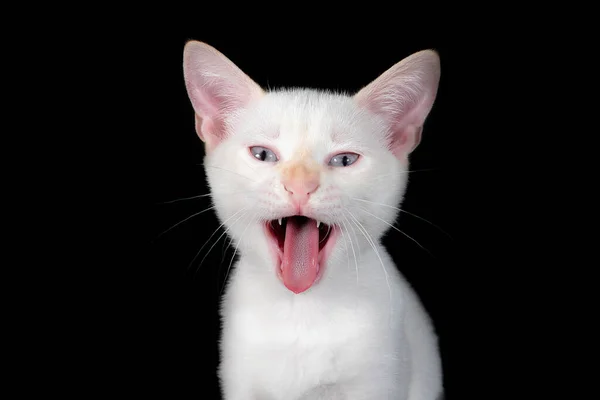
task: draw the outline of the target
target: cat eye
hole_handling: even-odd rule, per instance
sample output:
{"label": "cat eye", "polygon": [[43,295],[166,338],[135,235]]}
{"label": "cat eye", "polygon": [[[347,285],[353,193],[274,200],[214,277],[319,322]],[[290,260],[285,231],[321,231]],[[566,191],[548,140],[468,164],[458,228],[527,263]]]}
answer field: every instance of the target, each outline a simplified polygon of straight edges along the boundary
{"label": "cat eye", "polygon": [[354,153],[342,153],[336,155],[331,158],[328,164],[329,165],[335,167],[345,167],[350,165],[354,163],[359,157],[359,155]]}
{"label": "cat eye", "polygon": [[249,148],[251,153],[257,160],[267,162],[276,162],[279,160],[278,159],[274,152],[267,148],[259,146],[254,146]]}

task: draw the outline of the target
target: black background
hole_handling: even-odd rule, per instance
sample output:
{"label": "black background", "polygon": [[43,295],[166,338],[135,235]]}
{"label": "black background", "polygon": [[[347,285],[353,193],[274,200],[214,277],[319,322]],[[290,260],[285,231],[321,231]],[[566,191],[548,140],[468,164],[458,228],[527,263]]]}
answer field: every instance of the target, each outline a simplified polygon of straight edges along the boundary
{"label": "black background", "polygon": [[[77,398],[103,397],[220,398],[216,378],[219,292],[232,249],[227,251],[221,268],[222,239],[201,266],[187,266],[218,225],[212,211],[191,219],[158,238],[165,229],[210,205],[206,198],[165,204],[161,202],[207,193],[202,168],[203,147],[193,128],[193,112],[183,84],[182,57],[186,40],[202,40],[216,47],[264,87],[296,86],[355,91],[410,53],[426,48],[436,49],[441,56],[442,74],[437,101],[425,126],[422,143],[412,155],[412,169],[424,171],[412,173],[404,207],[443,228],[452,238],[418,219],[403,214],[396,225],[425,245],[433,257],[393,230],[383,240],[431,314],[440,339],[447,399],[539,398],[541,389],[554,392],[568,370],[579,374],[583,365],[559,361],[560,356],[578,353],[569,346],[589,343],[579,336],[589,318],[579,307],[593,302],[594,283],[581,268],[595,265],[582,255],[595,237],[579,227],[562,228],[565,221],[587,224],[589,215],[574,218],[587,196],[576,195],[573,186],[594,187],[594,180],[581,181],[585,168],[576,168],[566,156],[594,162],[583,156],[581,139],[593,130],[577,130],[574,126],[590,99],[576,96],[574,85],[591,94],[582,66],[594,66],[588,51],[575,50],[592,36],[582,30],[594,25],[578,19],[574,30],[563,5],[557,18],[550,18],[545,9],[499,5],[440,8],[429,3],[420,11],[380,4],[346,4],[327,14],[325,5],[279,4],[274,8],[251,3],[252,13],[235,3],[196,4],[196,8],[150,4],[133,8],[95,4],[69,10],[31,8],[6,36],[5,45],[18,44],[19,54],[7,57],[7,65],[25,74],[5,75],[6,85],[16,84],[21,95],[6,99],[27,109],[5,136],[25,140],[23,147],[4,146],[7,157],[17,154],[4,171],[19,184],[6,197],[26,207],[24,211],[5,206],[5,215],[16,218],[19,229],[5,229],[8,237],[25,239],[14,260],[7,258],[4,271],[23,274],[20,282],[7,277],[2,283],[19,293],[7,300],[7,308],[19,318],[5,327],[16,336],[5,345],[18,356],[6,364],[23,380],[18,389],[62,394],[75,393]],[[551,335],[566,329],[579,338],[568,343]],[[545,369],[560,373],[560,381],[545,374]],[[21,177],[28,166],[33,179]],[[575,199],[571,207],[563,197]]]}
{"label": "black background", "polygon": [[139,151],[145,156],[139,173],[147,185],[144,200],[149,210],[143,217],[145,242],[135,263],[134,283],[130,287],[128,317],[123,318],[123,337],[117,340],[127,371],[122,378],[151,393],[167,393],[174,398],[220,398],[217,378],[220,290],[234,250],[221,238],[200,267],[199,262],[222,231],[213,236],[194,263],[189,264],[219,225],[212,210],[198,215],[161,235],[165,230],[193,214],[212,206],[208,197],[163,204],[170,201],[208,193],[202,167],[204,148],[194,129],[194,114],[183,85],[182,52],[187,40],[201,40],[217,48],[263,87],[307,87],[355,92],[401,59],[420,49],[435,49],[440,54],[442,71],[437,100],[426,123],[421,144],[412,155],[411,178],[403,208],[432,222],[450,235],[410,215],[401,215],[396,225],[427,248],[428,253],[392,229],[383,242],[421,298],[433,320],[440,342],[447,399],[490,398],[501,392],[495,381],[506,359],[516,315],[506,315],[509,300],[499,294],[508,289],[514,297],[521,288],[514,284],[517,268],[507,267],[506,260],[518,248],[516,237],[507,238],[498,226],[508,223],[507,193],[500,190],[506,183],[496,174],[498,157],[506,157],[497,140],[503,128],[490,94],[504,90],[496,72],[501,69],[505,47],[495,46],[491,36],[480,39],[487,45],[456,35],[456,31],[440,29],[428,34],[397,34],[393,26],[309,35],[281,35],[275,30],[245,30],[229,36],[219,29],[189,25],[145,38],[144,47],[132,59],[144,59],[141,87],[138,122],[133,124],[133,135],[140,137]]}

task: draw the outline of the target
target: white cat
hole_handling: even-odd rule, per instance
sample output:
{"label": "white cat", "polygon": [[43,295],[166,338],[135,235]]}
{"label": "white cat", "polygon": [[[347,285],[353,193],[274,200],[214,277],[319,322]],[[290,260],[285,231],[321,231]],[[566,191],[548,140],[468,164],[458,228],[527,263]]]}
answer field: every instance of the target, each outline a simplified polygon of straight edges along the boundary
{"label": "white cat", "polygon": [[240,257],[231,273],[222,304],[223,327],[219,373],[223,396],[227,400],[367,399],[436,400],[442,396],[442,374],[436,335],[424,308],[379,241],[393,223],[407,183],[408,155],[419,144],[422,127],[436,96],[440,74],[439,56],[432,50],[418,52],[397,63],[354,96],[299,89],[266,92],[216,49],[206,44],[191,40],[184,48],[184,74],[187,90],[195,112],[197,133],[206,145],[205,169],[218,217],[233,239],[236,252]]}

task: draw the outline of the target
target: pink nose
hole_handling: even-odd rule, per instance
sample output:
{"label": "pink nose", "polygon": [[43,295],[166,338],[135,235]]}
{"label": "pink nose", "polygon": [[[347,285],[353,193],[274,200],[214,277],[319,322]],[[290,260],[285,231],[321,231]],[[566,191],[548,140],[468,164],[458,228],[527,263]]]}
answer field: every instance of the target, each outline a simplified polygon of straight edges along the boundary
{"label": "pink nose", "polygon": [[284,184],[284,187],[288,193],[289,192],[296,203],[300,204],[304,204],[308,202],[309,196],[317,190],[319,186],[319,179],[311,179],[307,180],[303,179],[298,179],[296,180],[289,181]]}

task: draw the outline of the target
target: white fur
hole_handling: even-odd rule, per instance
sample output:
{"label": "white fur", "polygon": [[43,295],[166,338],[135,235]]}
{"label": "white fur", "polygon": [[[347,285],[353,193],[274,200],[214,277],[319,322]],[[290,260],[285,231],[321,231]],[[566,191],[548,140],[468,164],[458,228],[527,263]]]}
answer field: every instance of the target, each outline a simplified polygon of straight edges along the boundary
{"label": "white fur", "polygon": [[[206,172],[217,213],[232,238],[239,259],[232,268],[222,305],[223,328],[219,374],[225,400],[275,400],[358,399],[435,400],[442,394],[442,374],[436,337],[428,317],[414,292],[398,271],[379,240],[398,215],[395,209],[374,204],[399,205],[407,184],[408,150],[403,159],[389,150],[389,138],[393,128],[384,117],[370,111],[352,96],[299,89],[258,94],[239,107],[222,115],[228,133],[212,147],[205,158]],[[311,217],[327,224],[340,226],[342,231],[328,260],[322,279],[305,292],[294,294],[276,277],[276,266],[263,230],[264,222],[289,214],[290,203],[276,164],[257,161],[248,151],[249,146],[263,146],[275,150],[283,163],[302,151],[322,166],[320,188],[310,196]],[[336,153],[350,151],[362,155],[357,163],[345,168],[326,167],[327,158]]]}

